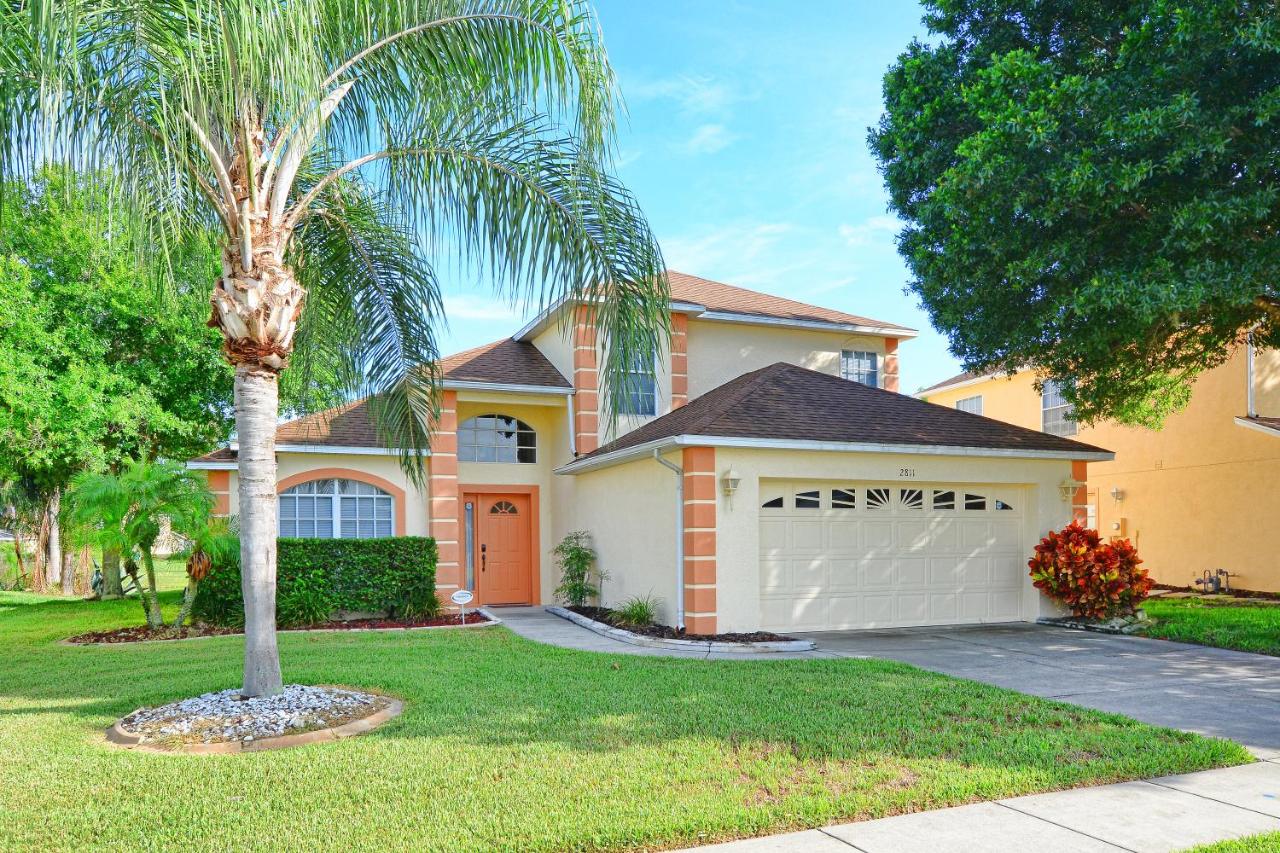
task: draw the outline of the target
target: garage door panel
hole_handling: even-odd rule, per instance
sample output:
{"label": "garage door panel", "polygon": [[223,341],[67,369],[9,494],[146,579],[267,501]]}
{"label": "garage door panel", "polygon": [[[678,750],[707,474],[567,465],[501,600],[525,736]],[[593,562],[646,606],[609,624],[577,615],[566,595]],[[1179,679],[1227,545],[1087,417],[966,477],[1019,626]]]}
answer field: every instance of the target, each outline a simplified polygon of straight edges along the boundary
{"label": "garage door panel", "polygon": [[829,534],[828,546],[831,551],[836,552],[844,551],[857,552],[860,548],[859,523],[855,521],[844,521],[839,520],[829,522],[828,526]]}
{"label": "garage door panel", "polygon": [[774,505],[760,510],[760,577],[763,627],[774,630],[811,630],[1004,621],[1019,619],[1026,570],[1022,542],[1022,492],[976,485],[922,484],[917,486],[779,481],[761,484],[761,495]]}
{"label": "garage door panel", "polygon": [[825,547],[824,526],[823,522],[819,520],[812,521],[791,521],[789,533],[789,546],[792,550],[801,551],[820,551]]}
{"label": "garage door panel", "polygon": [[828,562],[829,568],[829,588],[833,593],[858,591],[863,587],[860,563],[857,559],[832,557]]}
{"label": "garage door panel", "polygon": [[897,569],[897,584],[898,588],[911,587],[926,587],[929,583],[929,560],[924,557],[899,557],[895,562]]}
{"label": "garage door panel", "polygon": [[829,586],[827,557],[815,556],[807,558],[796,559],[790,560],[790,576],[793,589],[799,593],[814,593],[819,592]]}

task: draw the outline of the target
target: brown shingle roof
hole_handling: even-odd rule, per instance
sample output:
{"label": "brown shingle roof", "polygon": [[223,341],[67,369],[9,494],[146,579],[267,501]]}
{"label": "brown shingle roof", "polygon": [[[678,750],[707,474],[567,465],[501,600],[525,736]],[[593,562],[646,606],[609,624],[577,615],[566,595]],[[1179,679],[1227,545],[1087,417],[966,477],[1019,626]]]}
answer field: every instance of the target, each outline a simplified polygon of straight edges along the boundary
{"label": "brown shingle roof", "polygon": [[673,270],[667,270],[672,300],[700,304],[710,310],[772,318],[894,328],[915,331],[898,325],[807,304],[702,278]]}
{"label": "brown shingle roof", "polygon": [[228,448],[220,448],[209,453],[203,455],[191,461],[196,462],[233,462],[237,461],[237,452]]}
{"label": "brown shingle roof", "polygon": [[276,443],[281,444],[298,444],[373,448],[386,446],[379,438],[366,399],[361,400],[300,418],[279,425],[276,432]]}
{"label": "brown shingle roof", "polygon": [[1107,452],[1101,448],[934,404],[790,364],[780,362],[739,377],[583,457],[591,458],[656,440],[684,435],[961,447],[1014,451]]}
{"label": "brown shingle roof", "polygon": [[440,367],[446,380],[570,388],[571,384],[565,378],[533,344],[508,338],[500,340],[440,359]]}
{"label": "brown shingle roof", "polygon": [[1280,417],[1266,417],[1256,416],[1247,416],[1243,419],[1255,425],[1256,425],[1280,434]]}

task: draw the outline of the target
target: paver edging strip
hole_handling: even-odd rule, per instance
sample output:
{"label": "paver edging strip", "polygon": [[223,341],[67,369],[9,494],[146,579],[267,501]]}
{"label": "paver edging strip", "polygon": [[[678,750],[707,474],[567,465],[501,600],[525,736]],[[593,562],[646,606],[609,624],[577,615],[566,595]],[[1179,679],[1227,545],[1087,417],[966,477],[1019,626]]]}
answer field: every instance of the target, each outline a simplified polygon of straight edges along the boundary
{"label": "paver edging strip", "polygon": [[[368,688],[343,688],[383,696],[389,700],[387,707],[361,718],[333,727],[251,741],[247,745],[242,740],[213,743],[183,744],[171,746],[143,742],[142,736],[128,732],[120,725],[125,718],[144,709],[140,708],[117,720],[105,733],[106,740],[110,745],[126,749],[175,755],[184,754],[237,754],[288,748],[319,742],[329,742],[366,733],[399,716],[405,707],[405,701]],[[336,685],[318,685],[333,688]]]}
{"label": "paver edging strip", "polygon": [[[502,620],[493,615],[486,607],[475,610],[485,616],[490,621],[478,623],[379,628],[345,628],[285,629],[276,629],[281,634],[307,634],[330,633],[340,634],[386,632],[405,632],[435,630],[474,629],[488,628],[501,624]],[[58,641],[58,645],[73,647],[118,647],[152,643],[168,643],[226,638],[231,637],[244,637],[243,631],[234,633],[212,634],[169,639],[161,638],[120,642],[73,642],[68,638]]]}
{"label": "paver edging strip", "polygon": [[769,654],[783,652],[798,652],[815,650],[816,644],[812,641],[802,640],[737,643],[670,639],[644,636],[596,621],[559,606],[547,606],[546,611],[603,636],[633,645],[682,651],[748,654]]}

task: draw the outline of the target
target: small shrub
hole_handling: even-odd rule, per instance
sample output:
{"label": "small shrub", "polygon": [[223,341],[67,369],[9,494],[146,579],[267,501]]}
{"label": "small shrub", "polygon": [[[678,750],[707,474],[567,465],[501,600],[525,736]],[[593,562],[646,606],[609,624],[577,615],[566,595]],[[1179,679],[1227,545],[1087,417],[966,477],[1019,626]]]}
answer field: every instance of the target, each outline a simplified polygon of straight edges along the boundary
{"label": "small shrub", "polygon": [[[283,627],[327,622],[334,610],[387,612],[393,616],[413,618],[434,616],[440,611],[435,591],[436,547],[434,539],[419,537],[393,537],[376,539],[278,539],[277,544],[277,624]],[[194,607],[195,617],[216,625],[239,626],[244,620],[237,549],[221,557],[215,557],[209,576],[199,585]]]}
{"label": "small shrub", "polygon": [[591,570],[597,558],[597,554],[591,546],[589,533],[585,531],[576,531],[568,534],[553,550],[557,563],[561,569],[562,579],[554,594],[567,605],[573,607],[581,607],[586,605],[588,599],[599,595],[600,590],[596,584],[607,577],[603,571],[597,571],[596,583],[592,583]]}
{"label": "small shrub", "polygon": [[631,627],[646,627],[654,624],[657,620],[657,616],[660,600],[652,596],[634,596],[625,600],[617,607],[613,609],[614,615],[620,624]]}
{"label": "small shrub", "polygon": [[1131,614],[1146,599],[1153,584],[1146,570],[1139,568],[1140,560],[1133,545],[1127,540],[1102,544],[1099,534],[1074,521],[1060,531],[1051,531],[1035,548],[1035,553],[1028,565],[1035,586],[1052,599],[1066,605],[1076,617],[1098,619]]}

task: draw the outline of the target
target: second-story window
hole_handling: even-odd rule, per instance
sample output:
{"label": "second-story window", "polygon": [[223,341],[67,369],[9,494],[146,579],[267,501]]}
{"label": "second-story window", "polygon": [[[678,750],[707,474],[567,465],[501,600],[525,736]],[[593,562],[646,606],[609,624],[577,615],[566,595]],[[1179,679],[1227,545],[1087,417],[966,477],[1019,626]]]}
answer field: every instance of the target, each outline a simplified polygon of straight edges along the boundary
{"label": "second-story window", "polygon": [[486,414],[468,419],[458,426],[457,437],[457,459],[462,462],[521,463],[536,464],[536,433],[529,425],[515,418],[498,414]]}
{"label": "second-story window", "polygon": [[656,378],[652,359],[643,353],[636,353],[625,375],[619,409],[620,413],[634,415],[651,416],[656,414]]}
{"label": "second-story window", "polygon": [[878,387],[878,354],[874,352],[847,350],[843,350],[841,354],[841,375],[844,379],[858,382],[874,387]]}
{"label": "second-story window", "polygon": [[983,399],[981,395],[970,396],[956,401],[955,406],[957,410],[979,415],[983,415]]}
{"label": "second-story window", "polygon": [[1042,398],[1042,431],[1051,434],[1061,436],[1074,436],[1077,432],[1077,425],[1073,417],[1072,409],[1062,394],[1060,384],[1053,380],[1047,380],[1043,383]]}

